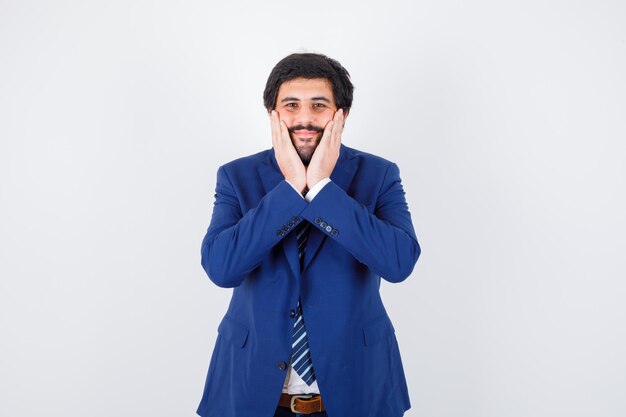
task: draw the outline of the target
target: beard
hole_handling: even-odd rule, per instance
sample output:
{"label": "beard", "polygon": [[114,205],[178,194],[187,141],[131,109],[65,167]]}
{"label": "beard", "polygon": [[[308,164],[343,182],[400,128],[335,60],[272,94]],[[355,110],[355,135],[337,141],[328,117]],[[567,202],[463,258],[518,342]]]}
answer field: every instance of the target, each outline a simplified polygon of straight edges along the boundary
{"label": "beard", "polygon": [[[324,128],[312,125],[296,125],[288,128],[288,129],[292,143],[304,165],[308,166],[315,150],[320,143],[324,130]],[[299,130],[305,130],[318,132],[315,136],[310,138],[304,139],[297,137],[294,132]]]}

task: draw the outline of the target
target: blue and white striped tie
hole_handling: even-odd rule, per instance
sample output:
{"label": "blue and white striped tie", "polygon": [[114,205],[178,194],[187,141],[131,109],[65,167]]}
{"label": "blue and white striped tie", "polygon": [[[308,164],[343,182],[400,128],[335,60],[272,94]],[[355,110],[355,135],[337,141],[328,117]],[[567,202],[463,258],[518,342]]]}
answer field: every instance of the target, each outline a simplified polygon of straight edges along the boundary
{"label": "blue and white striped tie", "polygon": [[[310,386],[316,380],[314,372],[311,355],[309,349],[308,339],[302,314],[300,300],[298,300],[296,320],[294,324],[294,331],[292,341],[292,347],[291,366],[304,381]],[[296,231],[297,235],[297,242],[299,253],[300,268],[302,269],[304,256],[310,223],[304,221],[298,227]]]}

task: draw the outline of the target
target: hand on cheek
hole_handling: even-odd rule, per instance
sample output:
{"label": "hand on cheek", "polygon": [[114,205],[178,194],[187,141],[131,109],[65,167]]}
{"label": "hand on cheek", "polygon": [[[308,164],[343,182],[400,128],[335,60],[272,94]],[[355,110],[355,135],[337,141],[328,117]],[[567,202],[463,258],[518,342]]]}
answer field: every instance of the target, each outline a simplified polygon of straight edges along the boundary
{"label": "hand on cheek", "polygon": [[272,137],[272,142],[276,159],[280,169],[286,180],[293,184],[302,193],[307,183],[306,170],[295,148],[293,147],[287,126],[284,121],[280,120],[279,114],[276,110],[272,110],[270,114]]}
{"label": "hand on cheek", "polygon": [[335,166],[338,159],[341,142],[341,137],[345,119],[343,110],[339,109],[335,113],[332,119],[327,124],[319,144],[316,149],[306,172],[306,182],[309,189],[310,189],[321,180],[330,176]]}

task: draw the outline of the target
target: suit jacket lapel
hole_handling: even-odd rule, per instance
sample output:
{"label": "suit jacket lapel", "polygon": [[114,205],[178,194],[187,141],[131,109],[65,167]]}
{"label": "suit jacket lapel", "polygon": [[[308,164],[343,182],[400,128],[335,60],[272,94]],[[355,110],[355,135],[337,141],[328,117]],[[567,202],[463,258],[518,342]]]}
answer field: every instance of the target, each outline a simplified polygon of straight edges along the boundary
{"label": "suit jacket lapel", "polygon": [[[334,183],[347,192],[357,168],[357,164],[353,157],[351,150],[342,144],[339,158],[330,178]],[[258,168],[258,172],[261,178],[266,194],[285,178],[279,168],[275,158],[274,150],[270,149],[267,154],[267,158]],[[290,266],[295,276],[300,276],[299,260],[295,233],[289,233],[281,242]],[[309,264],[326,238],[327,235],[313,227],[311,228],[304,257],[304,261],[303,269],[306,269]]]}

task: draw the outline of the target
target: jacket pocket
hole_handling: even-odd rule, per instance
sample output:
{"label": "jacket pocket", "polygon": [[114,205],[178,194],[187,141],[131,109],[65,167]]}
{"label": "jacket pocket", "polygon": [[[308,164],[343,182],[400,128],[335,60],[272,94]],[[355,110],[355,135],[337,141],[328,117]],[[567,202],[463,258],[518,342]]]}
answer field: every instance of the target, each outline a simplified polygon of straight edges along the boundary
{"label": "jacket pocket", "polygon": [[372,346],[389,336],[395,333],[395,330],[388,316],[386,314],[383,316],[381,316],[367,323],[363,327],[363,338],[365,346]]}
{"label": "jacket pocket", "polygon": [[224,339],[228,340],[236,346],[242,349],[245,345],[249,334],[249,329],[245,326],[235,321],[228,316],[225,316],[220,324],[218,328],[218,332]]}

